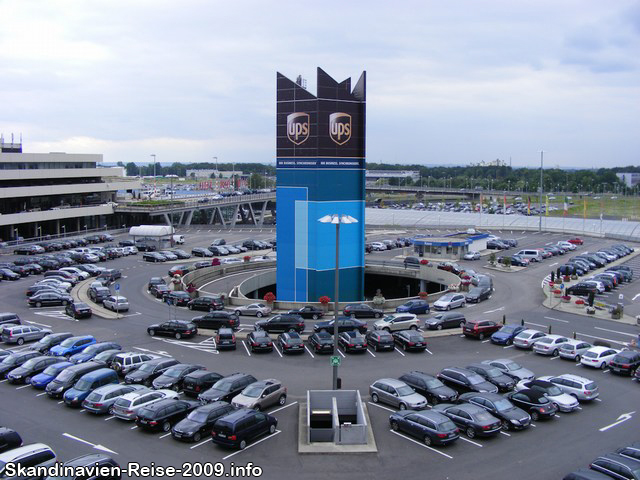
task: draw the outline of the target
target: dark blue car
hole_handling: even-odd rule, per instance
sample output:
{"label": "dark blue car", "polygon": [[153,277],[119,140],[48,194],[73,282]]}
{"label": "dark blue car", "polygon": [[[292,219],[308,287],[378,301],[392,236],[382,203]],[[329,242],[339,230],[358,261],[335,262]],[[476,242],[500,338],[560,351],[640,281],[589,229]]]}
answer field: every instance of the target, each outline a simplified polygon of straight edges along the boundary
{"label": "dark blue car", "polygon": [[120,345],[114,342],[101,342],[92,344],[85,348],[79,353],[74,354],[69,358],[74,364],[83,363],[93,359],[96,355],[104,351],[109,350],[121,350],[122,348]]}
{"label": "dark blue car", "polygon": [[51,365],[48,367],[41,373],[32,377],[31,381],[31,385],[35,388],[40,389],[44,389],[48,383],[50,383],[61,371],[70,366],[74,364],[67,361],[62,361]]}
{"label": "dark blue car", "polygon": [[510,345],[513,343],[513,339],[521,332],[525,330],[525,327],[518,325],[508,324],[503,326],[500,330],[492,334],[490,338],[492,343],[499,345]]}
{"label": "dark blue car", "polygon": [[401,313],[424,314],[430,312],[430,306],[426,300],[411,300],[397,307],[396,308],[396,312]]}
{"label": "dark blue car", "polygon": [[68,357],[81,351],[88,346],[96,343],[96,339],[90,335],[78,336],[68,338],[60,344],[55,346],[50,349],[49,354],[53,356],[64,356]]}

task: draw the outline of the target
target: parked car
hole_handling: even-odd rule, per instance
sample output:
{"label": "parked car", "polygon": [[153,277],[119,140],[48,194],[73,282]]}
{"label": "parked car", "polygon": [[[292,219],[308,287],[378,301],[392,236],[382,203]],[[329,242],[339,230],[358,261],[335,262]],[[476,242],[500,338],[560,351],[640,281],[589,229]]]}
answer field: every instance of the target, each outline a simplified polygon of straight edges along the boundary
{"label": "parked car", "polygon": [[15,475],[11,475],[8,469],[6,468],[7,464],[11,464],[16,467],[20,466],[40,468],[44,469],[55,465],[57,458],[55,453],[49,446],[42,443],[35,443],[30,445],[20,446],[4,452],[0,454],[0,477],[10,480],[35,479],[42,478],[35,476],[20,476],[16,473],[20,473],[14,469]]}
{"label": "parked car", "polygon": [[34,350],[39,352],[42,354],[47,354],[52,347],[57,345],[68,338],[72,337],[72,333],[68,332],[63,332],[59,333],[52,333],[43,337],[37,342],[29,346],[29,350]]}
{"label": "parked car", "polygon": [[424,351],[427,347],[427,342],[421,333],[415,330],[402,330],[400,331],[396,331],[392,333],[395,343],[401,347],[405,351]]}
{"label": "parked car", "polygon": [[209,389],[218,381],[224,377],[221,374],[202,369],[198,369],[188,374],[183,379],[182,388],[183,386],[183,393],[187,396],[196,398],[201,393]]}
{"label": "parked car", "polygon": [[169,368],[178,364],[178,361],[172,358],[161,357],[148,360],[141,363],[139,367],[127,373],[124,378],[125,384],[141,384],[151,388],[153,380],[164,373]]}
{"label": "parked car", "polygon": [[105,308],[113,311],[114,312],[120,312],[129,310],[129,304],[127,298],[123,296],[116,295],[112,295],[104,299],[102,303]]}
{"label": "parked car", "polygon": [[526,329],[522,325],[508,324],[502,326],[499,330],[493,333],[490,338],[491,343],[499,345],[512,345],[515,337]]}
{"label": "parked car", "polygon": [[469,403],[455,404],[442,403],[434,406],[432,410],[443,414],[453,421],[454,424],[470,438],[474,438],[477,436],[491,436],[496,435],[501,431],[502,425],[501,421],[483,408]]}
{"label": "parked car", "polygon": [[547,376],[539,377],[539,379],[548,381],[554,384],[564,392],[575,397],[580,401],[591,401],[599,396],[599,389],[596,383],[590,379],[576,375],[570,374],[561,374],[563,375],[551,376]]}
{"label": "parked car", "polygon": [[542,379],[535,379],[533,380],[524,380],[519,382],[516,386],[516,390],[521,390],[530,389],[542,393],[562,412],[572,412],[579,408],[579,401],[573,396],[565,393],[557,386],[553,383]]}
{"label": "parked car", "polygon": [[500,392],[506,392],[511,390],[515,387],[516,381],[511,377],[505,374],[500,370],[490,365],[481,363],[472,363],[466,367],[466,369],[473,371],[489,382],[495,385]]}
{"label": "parked car", "polygon": [[459,429],[448,417],[438,412],[432,411],[419,411],[408,410],[404,411],[392,413],[389,420],[391,429],[394,431],[403,432],[417,438],[423,443],[428,446],[433,445],[447,445],[452,443],[459,438]]}
{"label": "parked car", "polygon": [[463,327],[466,323],[466,319],[463,314],[456,312],[442,312],[426,318],[424,324],[425,328],[431,330],[440,330],[444,328],[454,328]]}
{"label": "parked car", "polygon": [[31,378],[41,373],[50,366],[59,362],[56,358],[42,355],[44,356],[38,356],[31,358],[19,366],[10,371],[5,375],[9,383],[16,384],[31,384]]}
{"label": "parked car", "polygon": [[204,296],[202,297],[194,298],[188,302],[187,306],[189,310],[199,310],[211,312],[224,309],[224,303],[220,297],[212,297]]}
{"label": "parked car", "polygon": [[437,310],[450,310],[454,308],[464,307],[466,302],[465,296],[461,294],[457,293],[447,293],[439,298],[436,302],[433,303],[433,307]]}
{"label": "parked car", "polygon": [[389,378],[382,378],[370,385],[369,392],[373,403],[383,402],[401,410],[421,410],[427,407],[427,401],[425,397],[419,394],[412,388],[403,381]]}
{"label": "parked car", "polygon": [[584,353],[580,361],[581,365],[597,368],[604,369],[608,367],[609,363],[619,352],[618,350],[602,346],[595,346]]}
{"label": "parked car", "polygon": [[103,286],[95,287],[91,286],[88,291],[88,295],[91,300],[95,303],[103,303],[105,299],[109,298],[111,296],[111,292],[109,288]]}
{"label": "parked car", "polygon": [[147,329],[148,335],[153,336],[159,335],[166,336],[171,336],[177,339],[194,337],[197,333],[197,327],[193,322],[181,320],[173,320],[162,323],[150,325]]}
{"label": "parked car", "polygon": [[[366,332],[365,339],[367,344],[377,352],[382,350],[386,350],[393,351],[395,347],[395,340],[392,334],[385,330],[374,330]],[[317,333],[316,335],[327,335],[328,337],[332,337],[327,333]]]}
{"label": "parked car", "polygon": [[538,354],[545,355],[550,355],[556,357],[559,355],[560,348],[562,344],[568,341],[568,338],[558,335],[554,335],[550,334],[542,338],[537,341],[533,346],[533,351]]}
{"label": "parked car", "polygon": [[209,435],[212,430],[215,423],[218,419],[236,410],[228,403],[219,401],[200,406],[193,410],[183,419],[174,425],[171,432],[174,439],[193,442],[199,442],[203,436]]}
{"label": "parked car", "polygon": [[287,354],[292,353],[304,353],[304,344],[300,336],[297,332],[286,332],[280,334],[277,338],[277,342],[283,353]]}
{"label": "parked car", "polygon": [[163,295],[163,301],[169,305],[180,306],[187,306],[191,299],[189,293],[182,291],[178,291],[172,290],[174,291],[170,291]]}
{"label": "parked car", "polygon": [[99,342],[88,346],[81,351],[69,357],[70,361],[75,364],[82,363],[91,360],[98,354],[104,351],[111,350],[121,350],[122,348],[120,345],[114,342]]}
{"label": "parked car", "polygon": [[169,432],[174,425],[183,419],[193,410],[200,405],[196,402],[169,398],[165,398],[153,403],[138,410],[135,421],[137,426],[147,430]]}
{"label": "parked car", "polygon": [[109,349],[103,351],[99,353],[94,357],[92,359],[93,362],[97,362],[104,366],[111,368],[113,362],[117,355],[121,353],[121,350],[117,349]]}
{"label": "parked car", "polygon": [[[247,335],[246,342],[249,346],[251,350],[251,352],[264,351],[272,352],[274,348],[272,340],[267,331],[261,330],[254,330]],[[309,340],[311,343],[311,338]]]}
{"label": "parked car", "polygon": [[53,380],[46,385],[45,390],[48,397],[55,398],[61,398],[65,392],[72,388],[80,378],[84,375],[104,367],[101,365],[91,361],[84,363],[70,366],[61,371]]}
{"label": "parked car", "polygon": [[467,369],[456,367],[444,368],[440,373],[437,374],[437,378],[445,384],[460,393],[473,392],[479,392],[498,393],[498,387],[487,381],[482,377],[473,371]]}
{"label": "parked car", "polygon": [[285,405],[287,396],[287,390],[279,380],[271,379],[255,382],[242,389],[242,392],[234,397],[231,403],[235,408],[247,408],[257,410],[264,410],[270,406],[275,405]]}
{"label": "parked car", "polygon": [[82,336],[75,336],[67,338],[61,342],[61,343],[50,348],[49,354],[53,356],[64,356],[68,358],[72,355],[81,351],[90,345],[96,343],[96,339],[90,335],[86,335]]}
{"label": "parked car", "polygon": [[634,480],[640,480],[640,464],[637,460],[613,453],[608,453],[598,457],[591,462],[590,467],[593,470],[603,473],[611,478],[625,480],[629,479]]}
{"label": "parked car", "polygon": [[479,319],[471,319],[466,321],[462,329],[463,334],[467,337],[473,337],[482,340],[486,337],[491,335],[501,329],[501,325],[493,320]]}
{"label": "parked car", "polygon": [[38,374],[32,376],[30,383],[34,388],[39,389],[45,389],[48,383],[54,380],[60,372],[69,367],[73,365],[71,362],[65,361],[61,361],[57,359],[57,363],[54,363],[49,366],[42,372]]}
{"label": "parked car", "polygon": [[463,259],[466,260],[479,260],[481,257],[480,253],[476,251],[468,251],[468,252],[464,254]]}
{"label": "parked car", "polygon": [[178,393],[171,390],[151,390],[144,388],[129,393],[117,398],[111,410],[111,414],[117,418],[122,420],[131,421],[135,420],[139,410],[163,399],[178,399]]}
{"label": "parked car", "polygon": [[123,352],[116,355],[112,360],[111,367],[122,376],[126,376],[127,374],[140,367],[143,363],[158,357],[157,356],[145,353],[131,352]]}
{"label": "parked car", "polygon": [[227,349],[236,350],[236,338],[233,329],[224,327],[219,329],[215,338],[218,350]]}
{"label": "parked car", "polygon": [[530,415],[532,421],[537,421],[541,418],[552,418],[557,412],[557,408],[542,392],[530,389],[524,389],[507,394],[507,398],[515,405],[525,411]]}
{"label": "parked car", "polygon": [[527,412],[516,406],[507,399],[498,394],[492,393],[481,393],[471,392],[460,395],[459,401],[464,402],[481,407],[500,420],[503,430],[521,430],[529,427],[531,421],[531,417]]}
{"label": "parked car", "polygon": [[271,308],[264,304],[260,303],[254,303],[247,305],[243,306],[239,306],[235,308],[235,314],[238,316],[244,315],[247,316],[255,316],[259,318],[271,314]]}
{"label": "parked car", "polygon": [[277,423],[277,419],[270,415],[252,410],[246,409],[241,409],[230,413],[218,419],[215,423],[211,433],[213,442],[224,446],[238,448],[242,450],[246,448],[248,442],[266,434],[272,434],[276,432]]}
{"label": "parked car", "polygon": [[206,257],[212,257],[214,256],[212,252],[207,248],[201,247],[196,247],[192,249],[191,253],[193,256]]}
{"label": "parked car", "polygon": [[71,295],[47,291],[49,292],[40,292],[33,296],[28,299],[28,305],[30,306],[39,308],[43,306],[65,306],[68,304],[73,302],[73,298],[70,296]]}
{"label": "parked car", "polygon": [[357,318],[381,318],[384,314],[383,310],[374,308],[366,304],[347,304],[343,310],[343,314],[346,316],[351,316]]}
{"label": "parked car", "polygon": [[478,303],[484,300],[488,300],[491,296],[491,290],[484,287],[474,287],[469,290],[469,292],[465,295],[465,299],[467,303]]}
{"label": "parked car", "polygon": [[[367,324],[366,322],[348,317],[338,317],[337,321],[338,323],[338,332],[341,333],[347,331],[357,330],[364,335],[367,331]],[[326,321],[322,321],[315,324],[313,328],[314,332],[325,332],[333,334],[334,330],[334,319]]]}
{"label": "parked car", "polygon": [[598,293],[597,286],[584,282],[580,282],[566,289],[566,294],[568,295],[587,296],[591,293],[596,294]]}
{"label": "parked car", "polygon": [[82,403],[89,395],[93,390],[106,385],[118,385],[118,374],[109,368],[103,367],[90,372],[86,373],[80,377],[74,385],[64,393],[63,398],[66,406],[71,407],[80,407]]}
{"label": "parked car", "polygon": [[297,315],[305,319],[310,319],[317,320],[324,316],[324,310],[320,308],[313,306],[305,306],[295,310],[291,310],[287,313],[290,315]]}
{"label": "parked car", "polygon": [[513,345],[518,348],[525,349],[532,349],[533,345],[540,339],[546,336],[546,334],[537,330],[532,329],[528,329],[521,332],[514,337],[513,341]]}
{"label": "parked car", "polygon": [[199,329],[208,329],[217,330],[221,328],[226,328],[237,329],[240,323],[238,318],[234,313],[226,311],[213,311],[201,316],[195,317],[190,321]]}
{"label": "parked car", "polygon": [[640,352],[636,351],[626,350],[627,351],[622,351],[614,356],[609,362],[609,368],[610,372],[616,374],[633,376],[636,371],[640,366]]}
{"label": "parked car", "polygon": [[396,307],[396,312],[401,313],[424,314],[430,312],[430,308],[429,303],[425,300],[410,300],[402,305]]}
{"label": "parked car", "polygon": [[1,337],[2,341],[8,344],[13,344],[22,345],[26,342],[43,339],[42,338],[52,333],[50,329],[43,328],[35,326],[19,325],[12,326],[10,325],[6,325],[2,328]]}
{"label": "parked car", "polygon": [[578,362],[580,361],[582,355],[591,348],[594,346],[587,342],[580,340],[572,339],[568,339],[568,341],[561,344],[559,350],[559,356],[562,358],[567,359]]}
{"label": "parked car", "polygon": [[376,330],[385,330],[389,332],[412,329],[416,331],[419,327],[419,319],[415,314],[407,313],[396,313],[387,315],[373,324],[373,328]]}
{"label": "parked car", "polygon": [[154,389],[158,390],[161,389],[168,389],[178,391],[182,390],[183,382],[184,378],[189,374],[196,371],[205,369],[205,367],[201,365],[197,365],[182,363],[171,366],[161,373],[162,374],[155,378],[152,383]]}
{"label": "parked car", "polygon": [[229,402],[247,386],[257,381],[257,379],[250,374],[236,373],[223,378],[217,382],[209,389],[199,395],[198,398],[202,404],[210,403],[218,401],[224,401]]}
{"label": "parked car", "polygon": [[126,394],[144,389],[144,386],[136,385],[107,384],[92,391],[82,402],[82,408],[91,413],[98,415],[107,413],[111,414],[113,406],[119,397],[126,395]]}
{"label": "parked car", "polygon": [[409,385],[418,393],[424,396],[432,406],[444,402],[455,402],[458,397],[458,393],[453,389],[445,385],[442,381],[435,377],[426,373],[418,371],[411,371],[399,377],[399,379]]}
{"label": "parked car", "polygon": [[535,377],[534,373],[512,360],[508,359],[498,359],[494,360],[490,360],[484,361],[481,363],[490,365],[497,368],[504,373],[517,381],[526,380],[531,380]]}
{"label": "parked car", "polygon": [[305,325],[303,318],[296,314],[283,314],[281,315],[276,315],[266,320],[260,320],[256,322],[254,328],[264,330],[270,333],[295,332],[302,333],[305,327]]}
{"label": "parked car", "polygon": [[65,313],[71,317],[76,319],[85,318],[90,318],[92,315],[92,311],[90,307],[86,303],[80,302],[75,302],[68,304],[65,308]]}
{"label": "parked car", "polygon": [[20,447],[23,445],[23,441],[21,437],[15,430],[5,427],[0,427],[0,453]]}
{"label": "parked car", "polygon": [[365,337],[357,331],[351,331],[347,332],[343,332],[339,334],[338,342],[340,347],[347,353],[358,352],[364,353],[367,349],[367,343]]}

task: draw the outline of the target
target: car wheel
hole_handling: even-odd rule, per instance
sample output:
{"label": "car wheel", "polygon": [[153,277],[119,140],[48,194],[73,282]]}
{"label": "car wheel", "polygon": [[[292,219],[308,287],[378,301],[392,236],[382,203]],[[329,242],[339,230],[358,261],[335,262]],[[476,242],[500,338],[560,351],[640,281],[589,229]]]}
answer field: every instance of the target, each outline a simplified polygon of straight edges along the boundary
{"label": "car wheel", "polygon": [[155,336],[155,330],[151,329],[148,332],[150,336]]}
{"label": "car wheel", "polygon": [[27,385],[31,384],[31,376],[26,376],[24,379],[25,384]]}
{"label": "car wheel", "polygon": [[475,430],[472,428],[470,427],[466,429],[466,432],[465,432],[468,438],[474,438],[476,434]]}
{"label": "car wheel", "polygon": [[65,306],[69,303],[65,300],[62,301],[62,306]]}
{"label": "car wheel", "polygon": [[36,302],[35,306],[39,308],[40,307],[42,306],[42,303],[40,302]]}
{"label": "car wheel", "polygon": [[171,428],[171,424],[167,421],[165,421],[162,425],[162,430],[165,432],[169,432]]}
{"label": "car wheel", "polygon": [[269,429],[269,433],[272,434],[274,434],[276,430],[276,426],[272,424]]}
{"label": "car wheel", "polygon": [[293,328],[289,328],[288,331],[288,332],[293,333],[291,332],[296,332],[296,329],[292,327]]}
{"label": "car wheel", "polygon": [[442,330],[443,326],[442,328],[442,324],[438,324],[436,328],[438,330]]}
{"label": "car wheel", "polygon": [[418,328],[418,326],[417,325],[413,325],[409,328],[412,330],[417,330]]}
{"label": "car wheel", "polygon": [[449,305],[447,305],[446,309],[448,312],[451,308],[451,306]]}
{"label": "car wheel", "polygon": [[462,302],[460,305],[461,308],[464,308],[466,304],[465,302]]}
{"label": "car wheel", "polygon": [[241,314],[240,310],[236,310],[235,313],[236,316],[240,316]]}
{"label": "car wheel", "polygon": [[260,318],[264,315],[260,312],[257,312],[256,315],[257,318]]}
{"label": "car wheel", "polygon": [[278,401],[278,404],[282,406],[283,405],[285,405],[286,401],[286,395],[282,394],[284,395],[281,395]]}
{"label": "car wheel", "polygon": [[398,431],[399,427],[398,423],[396,421],[392,421],[391,423],[391,427],[393,429],[391,430]]}
{"label": "car wheel", "polygon": [[423,440],[423,441],[426,446],[430,446],[432,444],[432,440],[430,436],[426,434]]}
{"label": "car wheel", "polygon": [[177,340],[181,339],[182,335],[178,332],[176,334],[175,332],[175,337]]}
{"label": "car wheel", "polygon": [[378,395],[375,393],[374,393],[371,395],[371,399],[373,403],[378,403],[379,399]]}
{"label": "car wheel", "polygon": [[506,342],[507,347],[508,346],[512,345],[513,341],[512,343],[512,339],[508,339]]}
{"label": "car wheel", "polygon": [[485,336],[484,333],[480,333],[478,338],[480,339],[478,340],[484,340]]}
{"label": "car wheel", "polygon": [[108,414],[113,416],[114,412],[113,406],[109,406],[111,407],[108,407]]}
{"label": "car wheel", "polygon": [[195,442],[199,442],[201,438],[201,434],[198,432],[196,432],[193,437],[193,441]]}
{"label": "car wheel", "polygon": [[17,343],[18,345],[22,345],[24,344],[24,340],[21,336],[20,338],[18,338]]}
{"label": "car wheel", "polygon": [[262,410],[261,409],[261,406],[258,404],[256,404],[253,408],[253,410],[258,411]]}
{"label": "car wheel", "polygon": [[389,333],[391,332],[389,327],[385,327],[384,329],[383,327],[383,330]]}
{"label": "car wheel", "polygon": [[463,321],[460,322],[460,326],[462,329],[465,325],[465,322]]}
{"label": "car wheel", "polygon": [[313,314],[312,317],[313,320],[318,320],[318,318],[319,318],[317,314]]}
{"label": "car wheel", "polygon": [[378,313],[375,313],[374,316],[374,318],[378,319],[382,316]]}
{"label": "car wheel", "polygon": [[607,365],[608,364],[604,361],[603,361],[600,366],[600,367],[602,370],[606,369]]}
{"label": "car wheel", "polygon": [[502,420],[501,425],[501,427],[503,431],[508,431],[509,429],[509,422],[508,424],[507,420]]}
{"label": "car wheel", "polygon": [[193,305],[188,305],[188,309],[191,310],[193,310]]}
{"label": "car wheel", "polygon": [[537,421],[539,419],[539,415],[537,411],[534,410],[530,412],[530,414],[532,421]]}
{"label": "car wheel", "polygon": [[407,407],[404,403],[400,403],[399,408],[400,411],[403,411],[407,409]]}
{"label": "car wheel", "polygon": [[552,354],[553,357],[557,357],[559,354],[558,349],[555,349]]}
{"label": "car wheel", "polygon": [[178,386],[177,384],[173,386],[172,389],[173,391],[178,392],[179,392],[179,384]]}
{"label": "car wheel", "polygon": [[437,405],[439,403],[439,399],[437,397],[433,397],[431,400],[432,405]]}
{"label": "car wheel", "polygon": [[576,355],[575,360],[575,361],[579,363],[581,360],[581,359],[580,355]]}

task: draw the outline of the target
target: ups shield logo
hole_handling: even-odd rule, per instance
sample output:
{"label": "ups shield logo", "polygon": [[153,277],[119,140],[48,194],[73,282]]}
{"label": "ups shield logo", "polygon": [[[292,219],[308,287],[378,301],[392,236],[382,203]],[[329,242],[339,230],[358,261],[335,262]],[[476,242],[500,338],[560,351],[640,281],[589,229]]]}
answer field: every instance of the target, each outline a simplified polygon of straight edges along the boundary
{"label": "ups shield logo", "polygon": [[342,145],[350,140],[352,127],[351,120],[351,116],[348,114],[340,112],[336,112],[331,114],[329,118],[329,129],[330,137],[337,145]]}
{"label": "ups shield logo", "polygon": [[309,114],[300,112],[287,115],[287,136],[290,141],[296,145],[299,145],[305,142],[309,138],[310,128],[310,119]]}

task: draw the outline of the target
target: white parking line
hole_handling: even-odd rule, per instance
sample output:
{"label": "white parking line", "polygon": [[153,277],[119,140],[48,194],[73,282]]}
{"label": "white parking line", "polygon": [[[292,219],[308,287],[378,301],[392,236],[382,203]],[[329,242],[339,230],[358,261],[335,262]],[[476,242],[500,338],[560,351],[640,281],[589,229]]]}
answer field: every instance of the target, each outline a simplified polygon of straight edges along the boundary
{"label": "white parking line", "polygon": [[530,426],[535,428],[537,426],[535,424],[531,423]]}
{"label": "white parking line", "polygon": [[337,349],[337,350],[340,355],[344,358],[346,358],[345,354],[342,352],[340,348]]}
{"label": "white parking line", "polygon": [[490,342],[490,339],[486,339],[488,340],[483,340],[482,343],[485,343]]}
{"label": "white parking line", "polygon": [[394,345],[394,350],[400,354],[404,357],[406,355],[396,347]]}
{"label": "white parking line", "polygon": [[483,447],[483,445],[473,441],[460,435],[459,438],[459,439],[467,442],[479,447]]}
{"label": "white parking line", "polygon": [[107,421],[117,417],[114,416],[111,416],[104,419],[104,421]]}
{"label": "white parking line", "polygon": [[272,414],[297,404],[298,402],[296,401],[278,408],[267,413]]}
{"label": "white parking line", "polygon": [[528,324],[536,326],[543,328],[549,328],[545,325],[540,324],[536,323],[530,322],[525,321],[526,324]]}
{"label": "white parking line", "polygon": [[390,432],[399,436],[405,439],[422,447],[430,450],[437,453],[450,459],[453,459],[453,457],[445,453],[424,444],[408,437],[400,433],[390,429]]}
{"label": "white parking line", "polygon": [[554,417],[559,418],[561,418],[558,414],[554,414]]}
{"label": "white parking line", "polygon": [[635,338],[638,336],[635,334],[631,334],[614,330],[609,329],[595,326],[594,329],[602,330],[603,331],[607,331],[612,333],[616,333],[622,335],[629,336]]}
{"label": "white parking line", "polygon": [[4,383],[8,381],[8,379],[3,379],[5,380],[1,380],[0,383]]}
{"label": "white parking line", "polygon": [[42,392],[44,393],[37,394],[36,397],[40,397],[41,396],[46,395],[46,392]]}
{"label": "white parking line", "polygon": [[276,430],[274,433],[257,441],[256,442],[249,445],[243,450],[239,450],[235,452],[224,457],[223,456],[223,460],[225,460],[236,455],[245,451],[257,445],[262,442],[271,438],[282,432],[280,430]]}
{"label": "white parking line", "polygon": [[500,433],[506,436],[510,437],[511,435],[503,431],[500,431]]}
{"label": "white parking line", "polygon": [[251,354],[247,346],[245,341],[244,340],[240,342],[242,343],[242,344],[245,349],[247,354],[249,355],[247,356],[251,356]]}
{"label": "white parking line", "polygon": [[275,350],[282,359],[282,354],[279,350],[275,344],[273,345]]}
{"label": "white parking line", "polygon": [[554,357],[552,356],[551,355],[550,360],[555,360],[561,357],[558,356]]}
{"label": "white parking line", "polygon": [[57,403],[60,404],[64,403],[64,400],[60,401]]}
{"label": "white parking line", "polygon": [[433,353],[427,348],[424,350],[431,355],[433,355]]}
{"label": "white parking line", "polygon": [[16,390],[19,390],[30,387],[32,385],[28,384],[26,385],[24,385],[16,388]]}
{"label": "white parking line", "polygon": [[40,326],[48,328],[51,328],[51,325],[44,324],[32,321],[25,321],[30,324],[34,324]]}
{"label": "white parking line", "polygon": [[507,349],[512,348],[515,346],[513,345],[507,345],[509,346],[504,346],[503,349]]}
{"label": "white parking line", "polygon": [[377,355],[373,354],[367,347],[366,351],[375,358],[376,356]]}
{"label": "white parking line", "polygon": [[548,317],[546,316],[543,318],[556,321],[564,323],[569,323],[569,321],[552,317]]}
{"label": "white parking line", "polygon": [[135,425],[129,429],[133,430],[139,428],[137,427],[139,426]]}
{"label": "white parking line", "polygon": [[606,369],[602,371],[602,374],[608,373],[611,371],[608,369]]}
{"label": "white parking line", "polygon": [[598,402],[602,402],[603,401],[599,398],[595,398],[597,399],[593,399]]}
{"label": "white parking line", "polygon": [[159,439],[165,438],[166,437],[172,434],[171,433],[170,431],[169,433],[167,433],[163,435],[160,436]]}
{"label": "white parking line", "polygon": [[83,409],[78,412],[82,413],[86,412],[86,409]]}
{"label": "white parking line", "polygon": [[392,409],[386,407],[372,402],[366,402],[369,404],[388,411],[394,413],[396,413],[396,411]]}
{"label": "white parking line", "polygon": [[208,438],[208,439],[194,445],[189,448],[192,449],[193,449],[205,444],[213,440],[210,438]]}
{"label": "white parking line", "polygon": [[308,349],[306,345],[304,345],[304,347],[307,352],[312,358],[315,358],[312,352]]}

